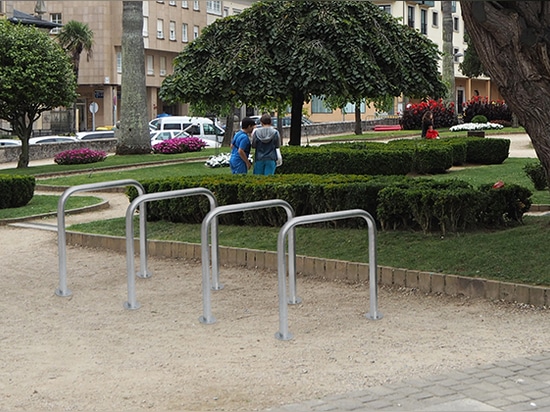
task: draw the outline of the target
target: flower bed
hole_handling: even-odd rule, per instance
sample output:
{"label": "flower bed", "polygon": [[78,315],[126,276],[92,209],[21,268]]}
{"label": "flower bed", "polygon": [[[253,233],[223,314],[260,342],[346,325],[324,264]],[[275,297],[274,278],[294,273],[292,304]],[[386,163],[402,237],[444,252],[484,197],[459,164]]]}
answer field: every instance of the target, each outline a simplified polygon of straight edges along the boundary
{"label": "flower bed", "polygon": [[104,161],[107,156],[107,152],[85,148],[80,149],[76,149],[68,150],[58,153],[54,158],[54,162],[60,165],[87,164]]}
{"label": "flower bed", "polygon": [[500,124],[488,122],[489,123],[466,123],[458,125],[453,126],[448,129],[452,132],[467,131],[472,131],[489,130],[493,129],[494,130],[502,129],[504,126]]}
{"label": "flower bed", "polygon": [[197,152],[208,145],[204,140],[196,137],[186,137],[184,138],[175,138],[166,140],[156,144],[152,148],[154,153],[165,154],[185,153],[190,152]]}

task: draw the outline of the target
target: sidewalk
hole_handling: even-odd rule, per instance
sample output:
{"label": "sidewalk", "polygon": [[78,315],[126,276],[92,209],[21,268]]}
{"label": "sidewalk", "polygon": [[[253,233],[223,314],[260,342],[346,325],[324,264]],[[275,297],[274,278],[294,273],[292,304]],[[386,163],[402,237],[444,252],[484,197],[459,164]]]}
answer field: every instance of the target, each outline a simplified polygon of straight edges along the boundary
{"label": "sidewalk", "polygon": [[438,411],[442,412],[461,411],[521,411],[550,410],[550,351],[543,354],[526,358],[518,358],[458,371],[443,375],[431,376],[421,379],[374,387],[361,391],[337,395],[279,407],[266,410],[272,412],[360,411]]}

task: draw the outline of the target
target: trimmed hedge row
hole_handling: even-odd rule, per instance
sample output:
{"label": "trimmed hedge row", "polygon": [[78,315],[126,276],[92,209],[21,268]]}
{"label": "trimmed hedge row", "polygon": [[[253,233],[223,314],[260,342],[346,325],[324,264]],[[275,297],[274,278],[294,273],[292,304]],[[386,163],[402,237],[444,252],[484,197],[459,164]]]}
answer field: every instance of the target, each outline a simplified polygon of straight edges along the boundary
{"label": "trimmed hedge row", "polygon": [[[362,209],[370,213],[377,221],[379,227],[386,230],[422,230],[426,232],[438,229],[443,233],[471,229],[500,227],[521,221],[523,214],[529,209],[531,192],[527,189],[516,185],[509,185],[496,189],[489,185],[476,189],[466,182],[454,180],[440,182],[427,179],[415,179],[402,176],[318,175],[296,175],[255,176],[251,175],[209,176],[190,177],[142,182],[147,193],[175,190],[197,187],[205,187],[214,193],[219,205],[242,203],[280,198],[291,204],[297,216],[343,210]],[[151,202],[147,208],[147,220],[167,220],[172,222],[201,223],[210,208],[209,203],[205,197],[195,196]],[[220,222],[226,224],[264,226],[282,226],[286,220],[286,214],[280,207],[219,216]],[[365,223],[361,218],[328,223],[342,227],[362,227]],[[132,201],[137,195],[136,188],[129,188],[127,193]]]}
{"label": "trimmed hedge row", "polygon": [[34,176],[3,175],[0,175],[0,193],[3,193],[0,197],[0,209],[21,207],[26,205],[32,198],[34,194],[35,184],[35,180]]}
{"label": "trimmed hedge row", "polygon": [[277,169],[277,173],[294,174],[303,173],[326,174],[334,173],[366,175],[405,175],[410,173],[423,174],[441,174],[452,167],[466,163],[485,164],[501,164],[509,155],[510,139],[490,139],[469,137],[432,140],[420,139],[405,139],[393,140],[388,143],[368,142],[335,143],[318,146],[301,147],[297,146],[286,146],[282,148],[282,152],[284,160],[283,165]]}

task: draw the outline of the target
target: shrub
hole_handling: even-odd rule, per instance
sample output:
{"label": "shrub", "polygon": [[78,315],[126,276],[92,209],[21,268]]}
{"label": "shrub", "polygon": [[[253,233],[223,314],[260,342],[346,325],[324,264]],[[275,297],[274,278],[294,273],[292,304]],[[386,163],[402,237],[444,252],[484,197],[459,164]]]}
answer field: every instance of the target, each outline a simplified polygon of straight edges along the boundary
{"label": "shrub", "polygon": [[35,184],[35,176],[22,176],[0,175],[0,192],[3,194],[0,197],[0,209],[9,208],[14,208],[24,206],[31,200],[34,194]]}
{"label": "shrub", "polygon": [[65,165],[84,164],[93,163],[97,162],[104,161],[107,156],[107,153],[103,151],[94,150],[86,148],[82,148],[80,149],[76,149],[68,150],[58,153],[54,158],[54,162],[60,165]]}
{"label": "shrub", "polygon": [[502,100],[490,101],[486,95],[485,97],[479,96],[475,96],[470,100],[464,103],[463,104],[463,119],[465,123],[471,122],[476,115],[484,115],[489,121],[498,120],[511,122],[512,118],[512,112],[506,103]]}
{"label": "shrub", "polygon": [[427,102],[422,102],[414,104],[410,104],[405,108],[401,122],[403,129],[408,130],[420,130],[422,126],[422,117],[426,111],[431,110],[434,116],[434,128],[436,129],[449,127],[458,123],[454,102],[445,105],[441,99],[436,101],[432,99]]}
{"label": "shrub", "polygon": [[473,123],[487,123],[488,121],[487,117],[483,115],[477,115],[473,117],[471,121]]}
{"label": "shrub", "polygon": [[541,162],[537,162],[533,163],[529,163],[524,165],[523,169],[524,171],[533,183],[536,190],[545,190],[548,186],[548,182],[543,168]]}
{"label": "shrub", "polygon": [[196,137],[186,137],[184,138],[175,138],[163,141],[153,146],[153,152],[160,154],[171,154],[193,152],[197,152],[208,145],[204,140]]}

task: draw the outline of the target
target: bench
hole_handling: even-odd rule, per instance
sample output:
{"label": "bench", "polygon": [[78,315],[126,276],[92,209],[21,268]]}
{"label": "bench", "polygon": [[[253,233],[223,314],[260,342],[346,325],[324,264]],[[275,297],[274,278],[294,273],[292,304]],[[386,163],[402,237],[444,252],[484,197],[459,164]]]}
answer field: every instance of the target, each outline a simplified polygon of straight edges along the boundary
{"label": "bench", "polygon": [[376,125],[373,130],[376,131],[395,131],[400,130],[402,129],[400,125]]}

